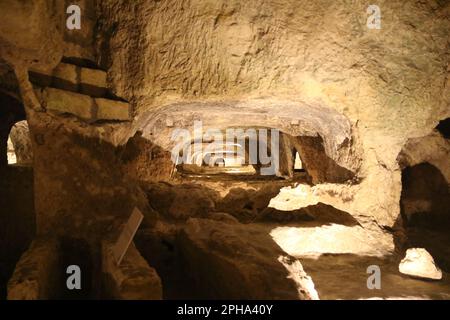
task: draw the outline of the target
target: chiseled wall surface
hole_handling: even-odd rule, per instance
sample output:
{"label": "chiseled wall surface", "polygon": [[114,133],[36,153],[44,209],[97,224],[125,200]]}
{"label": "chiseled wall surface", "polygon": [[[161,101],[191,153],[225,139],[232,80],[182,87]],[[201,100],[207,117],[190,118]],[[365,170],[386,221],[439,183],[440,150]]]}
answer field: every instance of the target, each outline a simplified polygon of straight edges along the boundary
{"label": "chiseled wall surface", "polygon": [[[127,194],[135,187],[123,188],[122,176],[96,169],[97,138],[112,145],[124,144],[134,134],[133,123],[94,126],[34,111],[36,100],[25,75],[29,67],[55,68],[63,55],[94,59],[100,68],[107,70],[109,86],[115,94],[131,103],[135,119],[145,112],[175,102],[233,100],[246,101],[250,98],[269,98],[320,104],[338,111],[350,120],[362,162],[360,172],[361,182],[355,186],[335,186],[331,193],[337,195],[329,203],[356,216],[373,217],[378,224],[392,226],[398,218],[401,189],[400,170],[396,159],[407,139],[428,135],[440,120],[450,116],[450,53],[449,46],[450,24],[450,4],[445,1],[420,1],[387,0],[376,2],[381,10],[381,30],[367,29],[367,7],[371,3],[364,1],[251,0],[247,1],[201,0],[130,1],[110,0],[97,1],[86,9],[88,17],[98,17],[98,29],[92,31],[93,26],[87,19],[78,36],[65,30],[65,9],[62,3],[53,7],[54,1],[37,0],[29,2],[7,0],[0,3],[0,56],[16,70],[34,141],[36,166],[36,207],[39,225],[46,225],[47,231],[51,222],[46,217],[64,217],[61,207],[71,208],[83,215],[95,215],[108,209],[102,205],[110,199],[128,199]],[[104,152],[111,159],[103,159],[105,166],[116,161],[114,152]],[[351,193],[350,200],[343,200],[342,192]],[[98,197],[98,188],[107,198]],[[93,37],[92,48],[86,38]],[[14,14],[16,19],[2,18]],[[85,140],[79,138],[79,134],[87,136]],[[80,140],[90,144],[80,146]],[[80,194],[77,188],[84,188]]]}
{"label": "chiseled wall surface", "polygon": [[[337,110],[349,118],[357,135],[362,157],[361,183],[351,191],[353,200],[344,204],[339,198],[333,204],[356,215],[375,217],[378,223],[392,226],[398,217],[401,188],[401,175],[397,161],[397,155],[408,138],[428,135],[440,120],[447,118],[450,113],[450,52],[449,48],[450,22],[450,3],[443,1],[377,1],[381,14],[381,30],[369,29],[367,25],[369,1],[298,1],[288,0],[214,1],[210,0],[186,1],[110,1],[98,1],[97,6],[102,13],[99,26],[103,33],[111,36],[99,39],[100,47],[107,48],[100,60],[108,69],[109,78],[118,95],[134,99],[137,113],[173,102],[197,100],[245,100],[251,97],[274,97],[321,104]],[[345,191],[336,186],[337,195]]]}

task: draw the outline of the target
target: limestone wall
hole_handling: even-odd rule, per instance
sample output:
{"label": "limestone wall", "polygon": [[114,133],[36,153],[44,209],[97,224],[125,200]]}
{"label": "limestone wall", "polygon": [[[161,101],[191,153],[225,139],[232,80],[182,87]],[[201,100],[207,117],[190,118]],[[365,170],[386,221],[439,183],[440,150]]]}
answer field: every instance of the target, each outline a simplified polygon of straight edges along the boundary
{"label": "limestone wall", "polygon": [[[36,96],[28,79],[29,68],[40,67],[50,71],[57,66],[63,55],[83,61],[87,59],[107,71],[107,85],[114,95],[130,101],[135,122],[147,111],[156,110],[174,102],[239,100],[253,98],[274,98],[322,105],[337,111],[350,120],[356,150],[361,161],[360,182],[357,186],[323,186],[330,199],[356,216],[373,218],[380,225],[392,226],[398,217],[401,181],[397,157],[407,139],[428,135],[440,120],[449,117],[450,89],[449,2],[433,0],[423,1],[382,0],[377,3],[381,10],[382,22],[380,31],[366,28],[368,3],[362,1],[302,0],[250,1],[184,0],[148,1],[102,0],[90,6],[82,4],[84,12],[89,18],[79,33],[65,30],[65,9],[62,2],[39,0],[28,2],[8,0],[0,4],[0,55],[16,72],[32,133],[39,160],[36,169],[38,211],[48,216],[59,216],[62,210],[56,205],[50,209],[45,202],[54,197],[64,200],[71,192],[63,194],[60,187],[67,179],[65,165],[67,150],[74,150],[73,163],[86,155],[87,163],[93,164],[95,143],[91,144],[87,155],[73,146],[79,134],[118,146],[125,143],[137,131],[133,124],[105,124],[94,126],[80,120],[41,113],[47,109]],[[62,178],[49,185],[43,176],[55,172],[46,167],[52,158]],[[99,171],[82,181],[85,186],[103,184]],[[99,211],[93,200],[88,207],[92,214]],[[116,197],[116,191],[107,187],[109,197]],[[94,16],[98,18],[97,30],[92,23]],[[352,194],[345,198],[342,193]]]}

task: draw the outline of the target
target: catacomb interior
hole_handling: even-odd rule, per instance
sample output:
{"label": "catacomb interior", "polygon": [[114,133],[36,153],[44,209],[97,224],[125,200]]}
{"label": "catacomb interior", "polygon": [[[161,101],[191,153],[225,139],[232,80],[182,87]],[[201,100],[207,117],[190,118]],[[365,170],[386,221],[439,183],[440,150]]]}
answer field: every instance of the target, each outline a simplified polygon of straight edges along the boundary
{"label": "catacomb interior", "polygon": [[366,1],[271,1],[173,0],[151,1],[91,0],[63,1],[35,0],[29,1],[5,0],[0,2],[0,299],[450,299],[450,1],[378,1],[381,25],[373,27]]}

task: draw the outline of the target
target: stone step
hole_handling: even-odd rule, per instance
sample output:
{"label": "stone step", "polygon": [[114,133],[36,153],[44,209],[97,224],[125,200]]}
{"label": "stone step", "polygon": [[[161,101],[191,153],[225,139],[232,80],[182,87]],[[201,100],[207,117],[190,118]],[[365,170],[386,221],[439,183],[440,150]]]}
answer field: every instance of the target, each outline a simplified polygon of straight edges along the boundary
{"label": "stone step", "polygon": [[80,91],[81,93],[96,97],[104,97],[107,93],[108,89],[107,87],[106,72],[96,69],[80,68]]}
{"label": "stone step", "polygon": [[75,92],[79,92],[78,73],[77,66],[69,64],[64,63],[60,63],[53,71],[53,75],[52,84],[53,87],[61,89]]}
{"label": "stone step", "polygon": [[126,121],[130,120],[130,107],[128,103],[124,102],[101,98],[92,98],[91,96],[64,90],[48,87],[37,93],[47,111],[58,115],[65,114],[72,114],[84,120],[92,121],[103,120],[111,120]]}
{"label": "stone step", "polygon": [[53,70],[44,70],[32,69],[29,73],[31,82],[41,87],[51,87],[84,94],[94,97],[104,97],[108,94],[108,89],[106,76],[106,72],[102,70],[82,67],[73,64],[65,63],[61,63]]}
{"label": "stone step", "polygon": [[95,98],[95,103],[97,107],[97,113],[96,117],[100,120],[120,120],[125,121],[130,119],[130,114],[131,112],[129,104],[125,102],[117,101],[108,99],[100,98]]}

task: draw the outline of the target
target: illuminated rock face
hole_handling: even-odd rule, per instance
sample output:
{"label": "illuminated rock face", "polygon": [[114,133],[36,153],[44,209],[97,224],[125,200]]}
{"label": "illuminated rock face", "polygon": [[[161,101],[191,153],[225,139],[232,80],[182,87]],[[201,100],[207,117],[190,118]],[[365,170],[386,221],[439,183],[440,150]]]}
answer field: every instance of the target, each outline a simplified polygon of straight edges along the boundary
{"label": "illuminated rock face", "polygon": [[399,267],[399,271],[404,274],[416,277],[429,279],[438,280],[442,279],[442,272],[436,265],[432,257],[425,249],[421,248],[413,248],[407,250],[405,258],[401,261]]}
{"label": "illuminated rock face", "polygon": [[[359,168],[358,175],[361,181],[353,197],[355,215],[371,215],[380,225],[393,226],[399,215],[400,175],[396,158],[407,138],[426,135],[443,119],[449,116],[448,64],[445,45],[450,26],[445,18],[449,10],[448,5],[429,3],[421,5],[411,3],[405,8],[401,1],[388,1],[378,4],[382,14],[382,28],[378,30],[367,28],[366,5],[356,2],[342,3],[295,1],[296,11],[292,0],[284,0],[277,4],[248,1],[243,6],[239,1],[223,2],[198,1],[182,9],[182,1],[147,2],[143,1],[125,2],[113,0],[99,1],[96,6],[80,1],[85,23],[80,32],[64,29],[65,12],[62,7],[51,7],[48,1],[35,1],[28,6],[12,1],[2,2],[2,10],[9,18],[1,20],[5,30],[16,30],[17,38],[5,33],[1,35],[2,58],[22,70],[32,66],[49,70],[57,65],[62,55],[67,57],[65,61],[90,61],[107,70],[108,85],[116,95],[133,102],[133,115],[138,120],[130,127],[124,124],[118,132],[102,132],[101,139],[122,144],[141,128],[145,113],[175,103],[198,101],[243,101],[232,106],[243,111],[255,105],[248,98],[259,98],[263,108],[275,108],[283,112],[287,106],[294,112],[298,101],[298,114],[307,115],[300,105],[320,105],[335,111],[320,111],[314,116],[306,116],[297,126],[303,131],[313,127],[323,140],[326,154],[340,165],[353,172]],[[81,93],[103,90],[105,75],[81,69]],[[343,136],[335,134],[329,123],[319,121],[334,112],[348,119],[351,129]],[[125,119],[126,112],[110,112],[106,105],[98,111],[109,121]],[[35,16],[40,19],[11,18],[11,10],[22,13],[24,17]],[[194,103],[185,107],[192,110],[208,109],[208,105]],[[99,17],[96,43],[93,34],[95,17]],[[101,135],[85,128],[81,132],[89,137]],[[285,103],[267,105],[274,99]],[[59,36],[45,32],[45,26]],[[330,142],[340,136],[338,145]],[[32,96],[23,100],[36,102]],[[22,90],[30,93],[23,82]],[[31,21],[37,25],[27,25],[26,21]],[[174,115],[186,119],[185,114]],[[429,42],[430,33],[435,41]],[[384,188],[372,188],[381,184]]]}
{"label": "illuminated rock face", "polygon": [[347,226],[332,224],[319,227],[286,227],[280,226],[271,231],[271,235],[276,243],[287,252],[295,257],[320,257],[321,254],[352,254],[364,256],[382,256],[391,254],[394,249],[391,235],[381,232],[372,232],[365,230],[359,226]]}
{"label": "illuminated rock face", "polygon": [[[380,1],[381,29],[367,28],[367,5],[360,1],[303,0],[249,1],[230,0],[164,1],[80,0],[82,29],[69,31],[64,23],[67,16],[63,2],[44,0],[23,1],[5,0],[0,3],[0,101],[16,101],[5,117],[0,109],[0,146],[6,149],[9,130],[25,109],[33,149],[35,197],[38,234],[68,235],[77,234],[96,249],[115,221],[126,218],[133,207],[138,206],[145,216],[145,228],[152,228],[159,222],[172,219],[173,227],[196,241],[193,230],[179,230],[178,223],[195,216],[207,220],[223,219],[239,223],[226,229],[244,229],[246,223],[274,223],[281,229],[287,221],[317,220],[323,210],[332,226],[316,226],[307,230],[298,225],[276,234],[281,246],[296,256],[311,252],[380,256],[394,252],[393,232],[401,230],[410,212],[434,210],[420,199],[402,196],[403,178],[409,167],[429,163],[439,171],[440,186],[450,182],[449,137],[437,126],[450,116],[450,65],[448,47],[450,4],[445,1],[406,2],[401,0]],[[204,190],[205,180],[194,181],[198,189],[179,191],[180,179],[171,160],[172,134],[178,128],[191,130],[195,120],[202,120],[205,128],[252,127],[276,128],[290,138],[283,140],[282,153],[298,152],[306,179],[295,180],[294,157],[284,156],[283,165],[293,167],[276,175],[285,179],[283,183],[265,182],[270,192],[252,183],[212,180]],[[354,219],[354,225],[349,226],[335,218],[338,210]],[[151,193],[150,183],[162,182],[164,186]],[[301,239],[317,239],[303,248]],[[301,270],[293,264],[288,268]]]}
{"label": "illuminated rock face", "polygon": [[31,142],[30,134],[27,122],[26,121],[22,121],[15,124],[12,128],[10,134],[10,139],[12,144],[13,150],[12,150],[15,155],[17,164],[25,165],[32,165],[33,159],[33,152]]}

